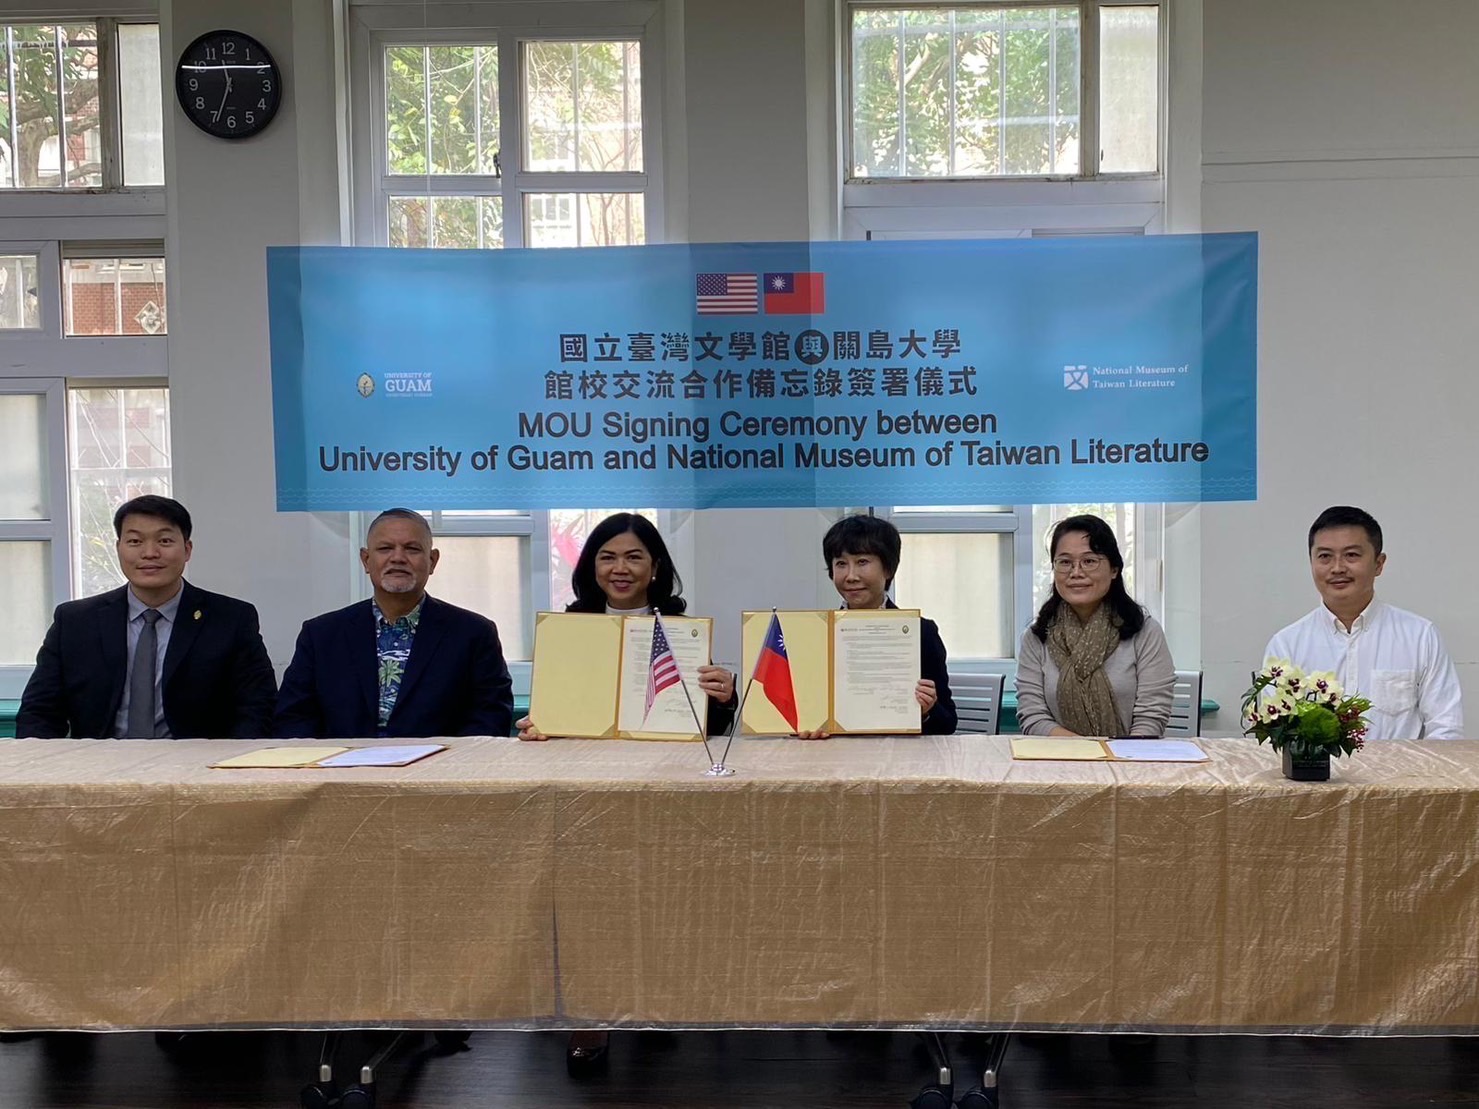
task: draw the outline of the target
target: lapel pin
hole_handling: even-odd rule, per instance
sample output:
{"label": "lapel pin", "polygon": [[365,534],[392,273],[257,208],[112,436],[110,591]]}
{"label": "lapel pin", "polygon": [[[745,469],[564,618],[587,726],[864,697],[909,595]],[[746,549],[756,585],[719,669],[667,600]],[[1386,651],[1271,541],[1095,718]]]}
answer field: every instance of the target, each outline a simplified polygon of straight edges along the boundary
{"label": "lapel pin", "polygon": [[193,619],[197,621],[201,619],[202,615],[201,610],[196,609],[193,614]]}

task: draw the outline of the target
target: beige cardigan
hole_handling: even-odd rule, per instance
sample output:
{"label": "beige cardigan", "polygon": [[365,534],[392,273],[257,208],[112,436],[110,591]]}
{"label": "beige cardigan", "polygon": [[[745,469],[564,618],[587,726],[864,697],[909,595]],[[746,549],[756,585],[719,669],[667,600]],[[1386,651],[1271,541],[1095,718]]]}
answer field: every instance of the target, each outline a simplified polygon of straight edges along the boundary
{"label": "beige cardigan", "polygon": [[[1130,735],[1159,737],[1163,735],[1170,717],[1175,668],[1161,627],[1147,614],[1142,630],[1129,640],[1122,640],[1103,665],[1118,712]],[[1018,657],[1017,685],[1018,721],[1022,735],[1048,735],[1057,724],[1057,690],[1060,670],[1043,642],[1028,628],[1022,636]]]}

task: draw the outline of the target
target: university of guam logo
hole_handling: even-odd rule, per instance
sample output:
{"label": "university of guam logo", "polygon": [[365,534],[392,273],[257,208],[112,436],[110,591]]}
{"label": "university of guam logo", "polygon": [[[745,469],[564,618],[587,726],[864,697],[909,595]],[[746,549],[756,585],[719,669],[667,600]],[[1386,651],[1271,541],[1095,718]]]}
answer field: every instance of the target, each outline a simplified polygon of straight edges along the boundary
{"label": "university of guam logo", "polygon": [[356,388],[361,396],[367,398],[371,396],[375,390],[375,385],[372,377],[367,373],[362,373],[358,379]]}

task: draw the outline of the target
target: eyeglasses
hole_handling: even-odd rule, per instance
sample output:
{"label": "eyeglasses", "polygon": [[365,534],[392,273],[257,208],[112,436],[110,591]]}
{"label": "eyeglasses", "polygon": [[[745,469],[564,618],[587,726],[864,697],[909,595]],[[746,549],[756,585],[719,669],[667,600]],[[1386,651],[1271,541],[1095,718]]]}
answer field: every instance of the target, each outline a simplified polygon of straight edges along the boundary
{"label": "eyeglasses", "polygon": [[1099,571],[1108,562],[1104,557],[1096,555],[1088,555],[1077,559],[1065,557],[1059,557],[1052,560],[1052,566],[1055,573],[1064,576],[1068,575],[1076,568],[1087,574],[1091,575]]}

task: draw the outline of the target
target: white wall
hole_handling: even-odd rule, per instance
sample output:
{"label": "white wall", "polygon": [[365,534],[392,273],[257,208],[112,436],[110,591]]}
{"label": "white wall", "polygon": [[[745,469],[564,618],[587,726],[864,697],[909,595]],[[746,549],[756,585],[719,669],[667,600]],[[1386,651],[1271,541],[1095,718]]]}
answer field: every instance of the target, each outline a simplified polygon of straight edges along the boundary
{"label": "white wall", "polygon": [[285,96],[277,119],[259,137],[228,143],[194,129],[169,95],[165,113],[168,218],[169,342],[174,490],[195,518],[195,542],[190,577],[202,586],[248,598],[258,605],[269,650],[278,666],[287,664],[300,622],[308,616],[349,602],[347,517],[275,512],[265,252],[267,245],[338,241],[339,207],[331,1],[254,0],[249,9],[220,0],[163,0],[160,16],[166,81],[173,82],[173,59],[193,37],[217,27],[241,28],[266,44],[284,73]]}
{"label": "white wall", "polygon": [[[1303,551],[1306,525],[1329,502],[1365,505],[1388,527],[1390,559],[1382,596],[1437,618],[1472,693],[1479,642],[1444,557],[1479,541],[1454,493],[1470,472],[1476,448],[1464,421],[1479,399],[1479,378],[1467,371],[1479,341],[1474,258],[1479,257],[1479,81],[1471,51],[1479,36],[1479,7],[1468,0],[1413,0],[1401,5],[1325,0],[1185,0],[1174,5],[1170,164],[1193,191],[1171,196],[1170,228],[1261,232],[1260,501],[1173,512],[1167,601],[1181,665],[1200,647],[1210,693],[1226,706],[1215,727],[1232,731],[1235,701],[1269,634],[1316,603]],[[274,512],[263,249],[273,243],[337,241],[344,211],[334,0],[166,0],[162,13],[167,67],[187,39],[213,26],[238,26],[268,41],[289,73],[282,117],[259,139],[233,146],[200,135],[168,105],[172,384],[177,489],[199,519],[195,580],[256,600],[275,661],[285,663],[300,619],[350,600],[352,538],[343,519]],[[835,200],[818,168],[836,148],[828,75],[834,33],[826,0],[667,0],[664,141],[667,237],[696,241],[831,238]],[[819,539],[829,513],[725,510],[682,515],[673,540],[697,568],[689,584],[695,610],[719,615],[717,654],[737,655],[736,609],[755,605],[757,578],[775,605],[831,604],[833,597],[820,569]]]}
{"label": "white wall", "polygon": [[[1472,63],[1479,36],[1479,6],[1465,0],[1416,0],[1396,5],[1327,0],[1205,0],[1202,218],[1206,230],[1257,230],[1260,234],[1260,499],[1255,504],[1202,508],[1202,649],[1210,696],[1232,706],[1271,633],[1316,605],[1305,549],[1307,526],[1327,504],[1352,503],[1370,510],[1383,525],[1390,557],[1378,595],[1437,620],[1465,684],[1473,724],[1479,724],[1479,641],[1465,579],[1451,557],[1479,545],[1479,530],[1463,492],[1479,458],[1470,422],[1479,401],[1479,377],[1470,371],[1479,343],[1479,112],[1479,68]],[[1230,731],[1233,713],[1224,710],[1218,725]]]}

